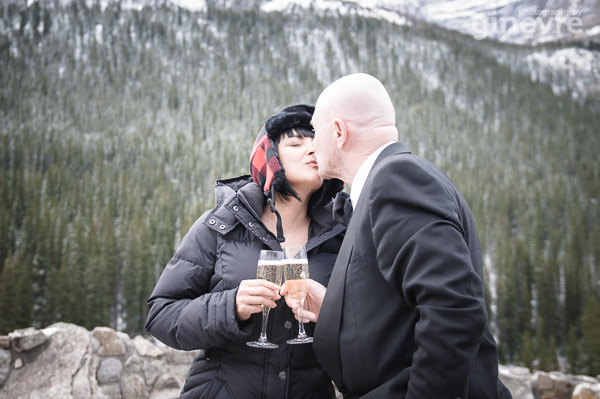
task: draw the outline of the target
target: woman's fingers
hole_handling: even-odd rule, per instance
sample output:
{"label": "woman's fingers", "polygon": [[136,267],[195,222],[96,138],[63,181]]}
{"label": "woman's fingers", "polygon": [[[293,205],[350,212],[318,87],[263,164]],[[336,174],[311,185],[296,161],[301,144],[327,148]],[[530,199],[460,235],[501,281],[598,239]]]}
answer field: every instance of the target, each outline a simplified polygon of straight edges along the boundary
{"label": "woman's fingers", "polygon": [[281,298],[278,292],[279,290],[279,286],[265,280],[244,280],[240,285],[238,292],[241,291],[243,295],[258,296],[265,296],[274,300],[277,300]]}
{"label": "woman's fingers", "polygon": [[252,314],[262,312],[262,306],[273,308],[277,306],[274,301],[281,298],[278,292],[279,286],[266,280],[244,280],[241,282],[236,295],[236,310],[238,319],[242,321],[247,320]]}
{"label": "woman's fingers", "polygon": [[276,292],[280,290],[280,285],[271,282],[267,280],[261,279],[254,279],[252,280],[243,280],[242,283],[246,283],[247,286],[252,287],[262,286],[266,288],[270,289]]}
{"label": "woman's fingers", "polygon": [[244,321],[248,319],[252,314],[258,313],[262,311],[262,307],[261,306],[249,305],[242,304],[237,306],[237,311],[238,319],[242,321]]}
{"label": "woman's fingers", "polygon": [[247,320],[253,314],[262,312],[263,305],[270,308],[275,308],[277,305],[273,300],[259,296],[243,295],[239,295],[239,291],[236,297],[236,306],[237,318],[242,321]]}
{"label": "woman's fingers", "polygon": [[252,306],[253,305],[258,306],[263,305],[268,307],[273,308],[277,306],[274,300],[270,298],[260,295],[253,295],[243,294],[238,296],[238,302],[243,304]]}

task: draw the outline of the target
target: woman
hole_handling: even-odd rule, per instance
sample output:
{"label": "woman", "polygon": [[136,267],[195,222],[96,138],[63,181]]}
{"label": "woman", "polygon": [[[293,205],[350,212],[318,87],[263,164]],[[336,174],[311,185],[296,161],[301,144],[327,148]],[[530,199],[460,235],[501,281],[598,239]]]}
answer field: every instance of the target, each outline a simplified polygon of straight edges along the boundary
{"label": "woman", "polygon": [[[308,253],[311,278],[327,285],[346,227],[332,220],[331,199],[344,186],[340,180],[323,181],[319,176],[312,148],[313,133],[310,124],[314,107],[296,104],[283,110],[268,119],[255,142],[250,161],[251,175],[216,182],[216,206],[195,222],[161,276],[148,302],[150,309],[146,325],[147,331],[169,346],[183,350],[204,349],[193,362],[182,392],[182,398],[299,398],[335,398],[332,382],[321,368],[310,345],[287,345],[285,341],[297,335],[298,325],[292,312],[278,294],[279,286],[264,280],[255,279],[260,249],[281,250],[281,245],[305,245]],[[268,350],[249,347],[246,342],[258,339],[261,327],[261,304],[271,307],[267,332],[270,341],[280,345],[277,349]],[[309,324],[306,328],[308,334],[312,334],[314,326]]]}

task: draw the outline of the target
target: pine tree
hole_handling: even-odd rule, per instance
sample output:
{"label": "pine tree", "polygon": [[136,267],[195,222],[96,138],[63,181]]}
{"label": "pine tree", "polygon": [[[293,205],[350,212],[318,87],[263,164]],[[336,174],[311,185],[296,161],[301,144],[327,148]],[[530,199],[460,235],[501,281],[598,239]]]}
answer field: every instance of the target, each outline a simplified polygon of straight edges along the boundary
{"label": "pine tree", "polygon": [[521,363],[526,367],[531,370],[533,370],[533,362],[535,358],[534,355],[533,345],[531,335],[531,334],[528,330],[523,333],[522,342],[523,342],[522,347],[522,351],[520,355],[521,357]]}
{"label": "pine tree", "polygon": [[543,371],[550,371],[550,365],[551,361],[546,338],[543,335],[540,328],[538,326],[538,330],[536,336],[537,342],[537,346],[536,350],[538,358],[538,365],[537,369]]}
{"label": "pine tree", "polygon": [[600,301],[593,295],[589,295],[582,318],[582,350],[584,354],[584,367],[589,375],[600,375]]}
{"label": "pine tree", "polygon": [[17,304],[17,291],[16,293],[17,281],[14,268],[12,258],[7,258],[4,263],[4,267],[0,275],[0,334],[6,334],[18,327],[19,310]]}
{"label": "pine tree", "polygon": [[568,334],[567,353],[568,369],[569,373],[576,374],[580,372],[580,361],[579,345],[578,340],[576,334],[576,330],[574,326],[570,326]]}
{"label": "pine tree", "polygon": [[33,308],[33,301],[32,288],[33,284],[30,270],[31,264],[31,259],[23,251],[19,251],[14,257],[10,257],[5,261],[2,273],[0,273],[0,334],[5,334],[18,328],[24,328],[30,326],[32,322]]}
{"label": "pine tree", "polygon": [[548,354],[548,370],[551,371],[558,370],[558,363],[557,350],[556,339],[553,334],[552,336],[551,334],[549,341],[548,350],[547,348]]}

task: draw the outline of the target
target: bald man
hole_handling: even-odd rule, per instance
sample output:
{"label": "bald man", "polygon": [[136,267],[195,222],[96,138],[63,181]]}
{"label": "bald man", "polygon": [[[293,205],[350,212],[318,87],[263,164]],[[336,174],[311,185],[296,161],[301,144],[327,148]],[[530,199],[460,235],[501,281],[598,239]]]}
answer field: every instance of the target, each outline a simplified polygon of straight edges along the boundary
{"label": "bald man", "polygon": [[496,343],[489,329],[484,296],[481,249],[472,214],[466,202],[450,179],[433,164],[412,154],[398,139],[394,107],[384,86],[374,77],[364,74],[352,74],[339,79],[326,88],[318,98],[312,122],[315,133],[313,144],[320,174],[325,179],[338,178],[351,184],[350,198],[354,211],[327,289],[312,280],[305,305],[304,320],[317,321],[313,346],[324,368],[347,399],[357,398],[464,399],[511,399],[511,394],[499,380]]}

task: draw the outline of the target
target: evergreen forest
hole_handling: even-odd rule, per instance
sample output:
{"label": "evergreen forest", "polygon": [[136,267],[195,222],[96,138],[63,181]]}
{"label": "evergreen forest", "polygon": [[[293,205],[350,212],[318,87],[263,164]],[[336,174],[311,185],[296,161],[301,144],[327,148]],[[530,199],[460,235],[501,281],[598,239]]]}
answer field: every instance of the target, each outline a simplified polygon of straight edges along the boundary
{"label": "evergreen forest", "polygon": [[[395,103],[400,140],[417,154],[435,163],[453,179],[473,209],[483,248],[489,318],[500,349],[501,363],[523,365],[533,369],[600,375],[600,173],[599,107],[593,99],[575,101],[568,93],[557,97],[549,86],[501,64],[470,38],[428,26],[401,26],[358,16],[318,15],[309,10],[288,14],[208,8],[201,13],[166,5],[124,8],[117,2],[31,2],[0,5],[0,335],[27,326],[43,327],[61,320],[91,329],[104,324],[133,335],[142,334],[147,309],[145,303],[160,273],[192,223],[213,204],[214,180],[248,173],[248,157],[255,137],[267,117],[289,104],[314,103],[322,88],[344,74],[361,71],[375,75],[385,84]],[[508,54],[520,51],[514,48],[486,43]]]}

